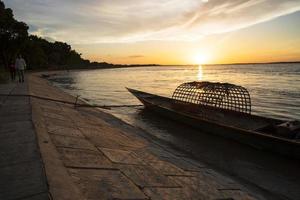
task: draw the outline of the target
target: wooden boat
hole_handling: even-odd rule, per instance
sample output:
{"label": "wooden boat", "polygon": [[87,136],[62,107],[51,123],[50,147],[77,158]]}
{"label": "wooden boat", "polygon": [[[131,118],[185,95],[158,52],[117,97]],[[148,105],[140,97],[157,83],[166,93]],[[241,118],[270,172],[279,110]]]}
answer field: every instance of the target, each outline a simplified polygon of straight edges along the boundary
{"label": "wooden boat", "polygon": [[300,122],[296,121],[284,121],[276,119],[268,118],[251,114],[251,99],[247,90],[243,87],[225,83],[199,82],[190,82],[180,85],[174,92],[172,98],[165,97],[128,88],[127,89],[144,104],[146,108],[158,113],[169,118],[189,125],[202,130],[206,132],[229,138],[256,148],[266,150],[284,155],[296,159],[300,159]]}

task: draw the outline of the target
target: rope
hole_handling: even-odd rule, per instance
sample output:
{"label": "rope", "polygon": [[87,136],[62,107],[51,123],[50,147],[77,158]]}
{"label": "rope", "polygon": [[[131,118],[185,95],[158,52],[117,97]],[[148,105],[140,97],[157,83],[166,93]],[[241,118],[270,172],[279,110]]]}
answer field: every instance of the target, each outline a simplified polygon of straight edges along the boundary
{"label": "rope", "polygon": [[106,109],[122,107],[140,107],[144,105],[95,105],[83,104],[79,104],[77,103],[78,99],[78,97],[77,97],[75,102],[73,102],[61,100],[45,97],[38,96],[29,94],[0,94],[0,96],[4,96],[11,97],[9,96],[16,97],[29,97],[38,99],[43,100],[55,102],[67,104],[72,105],[74,105],[74,107],[88,107],[101,108]]}

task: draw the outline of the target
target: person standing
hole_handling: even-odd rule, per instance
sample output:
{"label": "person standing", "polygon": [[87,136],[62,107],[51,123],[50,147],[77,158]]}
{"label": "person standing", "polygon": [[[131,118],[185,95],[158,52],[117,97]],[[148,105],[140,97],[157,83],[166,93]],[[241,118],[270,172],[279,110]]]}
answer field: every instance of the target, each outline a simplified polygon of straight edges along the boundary
{"label": "person standing", "polygon": [[10,74],[11,76],[11,80],[14,81],[15,81],[16,73],[15,63],[13,62],[12,61],[9,67]]}
{"label": "person standing", "polygon": [[26,63],[24,59],[23,59],[21,55],[18,55],[20,56],[16,59],[15,66],[17,70],[18,74],[19,82],[24,82],[24,72],[26,68]]}

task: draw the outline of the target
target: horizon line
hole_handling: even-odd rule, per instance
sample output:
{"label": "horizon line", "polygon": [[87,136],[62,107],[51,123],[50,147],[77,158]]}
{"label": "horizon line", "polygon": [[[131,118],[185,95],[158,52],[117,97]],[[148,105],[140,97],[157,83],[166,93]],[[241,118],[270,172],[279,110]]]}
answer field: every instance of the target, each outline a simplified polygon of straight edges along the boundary
{"label": "horizon line", "polygon": [[[184,66],[188,65],[192,66],[205,65],[207,66],[212,65],[245,65],[262,64],[281,64],[296,63],[300,63],[300,59],[299,61],[287,61],[269,62],[244,62],[246,63],[241,62],[231,63],[226,63],[208,64],[154,64],[156,63],[148,64],[150,63],[146,64],[115,64],[111,63],[112,65],[127,66],[150,66],[148,65],[157,66]],[[97,61],[91,61],[93,62],[97,62]],[[100,64],[102,62],[98,62]]]}

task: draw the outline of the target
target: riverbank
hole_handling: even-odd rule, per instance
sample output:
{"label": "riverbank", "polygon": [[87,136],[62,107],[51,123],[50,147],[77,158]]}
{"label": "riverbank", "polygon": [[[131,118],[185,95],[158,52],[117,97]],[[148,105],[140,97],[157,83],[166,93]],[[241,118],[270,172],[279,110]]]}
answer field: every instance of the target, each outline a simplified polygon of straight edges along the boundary
{"label": "riverbank", "polygon": [[[224,199],[228,198],[239,199],[265,199],[255,191],[251,191],[235,181],[221,174],[202,163],[194,160],[184,153],[156,143],[143,137],[141,131],[116,119],[112,116],[92,108],[80,108],[56,102],[51,102],[31,97],[25,105],[32,107],[32,115],[26,115],[35,127],[30,135],[37,138],[35,142],[39,147],[37,152],[40,153],[46,176],[42,183],[47,182],[42,194],[49,194],[54,199]],[[67,101],[75,102],[75,98],[50,85],[46,80],[40,78],[38,74],[32,74],[27,77],[28,91],[26,89],[26,85],[16,84],[17,92]],[[6,193],[1,192],[3,199],[24,199],[28,196],[15,192],[17,188],[22,191],[27,191],[25,185],[35,184],[36,180],[28,173],[28,178],[31,184],[10,184],[1,179],[1,186],[6,183]],[[7,106],[7,102],[18,104],[24,101],[17,98],[7,97],[3,102],[2,109],[14,110],[14,106]],[[11,173],[8,177],[12,180],[17,180],[18,174]],[[10,120],[14,122],[16,117],[23,115],[21,110],[19,114],[14,114]],[[7,130],[1,126],[0,130],[1,135]],[[21,149],[16,153],[22,153]],[[11,163],[7,166],[15,165]]]}

